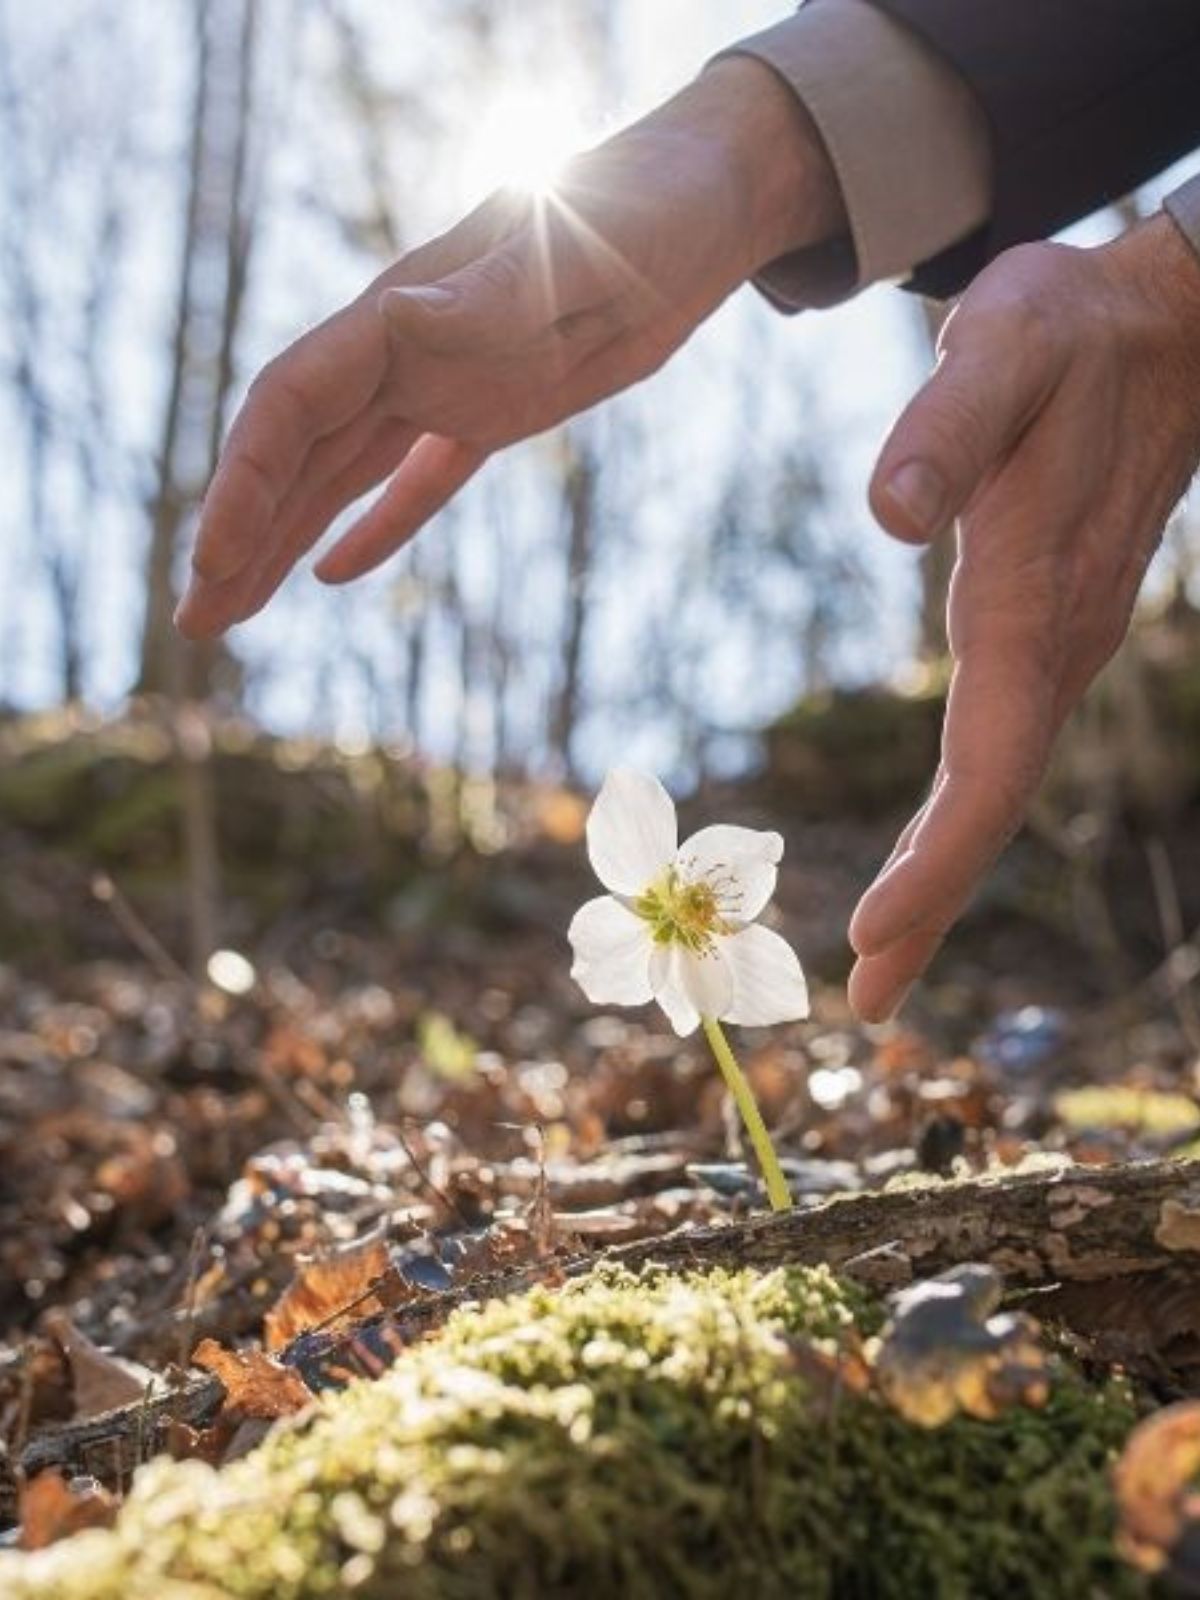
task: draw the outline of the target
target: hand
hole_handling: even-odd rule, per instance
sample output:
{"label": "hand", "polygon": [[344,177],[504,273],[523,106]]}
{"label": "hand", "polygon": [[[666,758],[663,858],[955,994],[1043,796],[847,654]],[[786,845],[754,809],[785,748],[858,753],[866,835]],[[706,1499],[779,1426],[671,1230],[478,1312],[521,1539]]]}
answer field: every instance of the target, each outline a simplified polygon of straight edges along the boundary
{"label": "hand", "polygon": [[1095,251],[1043,244],[1020,247],[998,258],[973,284],[944,328],[937,371],[907,408],[883,448],[871,485],[871,506],[884,528],[903,540],[923,542],[958,518],[958,554],[947,608],[953,671],[939,767],[929,798],[904,830],[890,859],[857,908],[849,934],[858,959],[850,980],[850,1000],[859,1017],[878,1021],[894,1012],[1026,812],[1061,724],[1124,637],[1142,579],[1168,518],[1200,462],[1200,262],[1165,214]]}
{"label": "hand", "polygon": [[261,373],[232,429],[202,511],[191,587],[180,608],[177,625],[190,637],[213,635],[258,611],[341,510],[391,474],[386,491],[318,563],[317,576],[337,584],[366,573],[401,546],[462,487],[493,450],[538,432],[653,373],[736,286],[773,257],[832,236],[845,225],[839,191],[819,138],[798,101],[769,68],[748,57],[714,63],[696,82],[642,121],[572,161],[549,198],[497,194],[445,236],[405,257],[347,307],[289,348]]}

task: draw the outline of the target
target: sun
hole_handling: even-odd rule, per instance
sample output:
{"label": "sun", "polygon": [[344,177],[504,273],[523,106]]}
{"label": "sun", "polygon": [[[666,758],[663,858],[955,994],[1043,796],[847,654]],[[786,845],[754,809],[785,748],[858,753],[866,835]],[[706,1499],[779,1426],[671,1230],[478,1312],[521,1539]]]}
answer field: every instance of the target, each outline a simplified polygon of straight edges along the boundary
{"label": "sun", "polygon": [[471,201],[500,186],[515,187],[534,194],[550,192],[567,161],[585,145],[588,134],[581,116],[570,98],[533,86],[524,89],[508,88],[484,106],[461,152],[461,180],[464,193]]}

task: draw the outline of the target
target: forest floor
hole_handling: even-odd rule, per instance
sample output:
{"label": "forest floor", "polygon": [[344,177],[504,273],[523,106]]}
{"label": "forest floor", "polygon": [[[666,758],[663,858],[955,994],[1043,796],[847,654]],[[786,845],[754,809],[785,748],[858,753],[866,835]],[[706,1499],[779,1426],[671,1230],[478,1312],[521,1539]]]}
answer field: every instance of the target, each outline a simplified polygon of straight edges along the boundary
{"label": "forest floor", "polygon": [[[156,1447],[216,1464],[242,1457],[274,1417],[405,1361],[424,1307],[497,1297],[496,1283],[552,1291],[602,1252],[736,1228],[763,1204],[715,1069],[696,1040],[678,1041],[657,1011],[618,1013],[589,1007],[570,981],[565,926],[590,889],[578,797],[552,789],[453,797],[476,838],[438,838],[424,774],[417,836],[338,820],[339,795],[365,792],[332,757],[283,761],[270,806],[240,770],[222,906],[225,951],[200,979],[185,972],[179,881],[162,838],[172,811],[161,760],[142,751],[133,783],[128,732],[99,759],[47,738],[0,783],[0,1349],[0,1510],[14,1540],[31,1549],[110,1518],[136,1464]],[[878,1029],[855,1025],[844,1006],[842,929],[854,897],[886,850],[893,819],[795,821],[761,783],[709,794],[705,816],[781,827],[789,844],[778,899],[780,923],[814,973],[813,1021],[740,1037],[741,1055],[803,1212],[837,1197],[905,1193],[950,1182],[1200,1156],[1193,945],[1156,934],[1140,900],[1126,927],[1116,911],[1096,945],[1095,887],[1059,870],[1057,913],[1027,891],[1046,876],[1035,842],[1020,847],[900,1022]],[[1144,1329],[1133,1339],[1070,1349],[1098,1383],[1119,1367],[1136,1380],[1142,1407],[1191,1394],[1200,1365],[1200,1318],[1174,1312],[1169,1352]],[[264,901],[258,886],[278,805],[276,878],[290,887]],[[1179,1516],[1161,1537],[1159,1555],[1182,1538]]]}

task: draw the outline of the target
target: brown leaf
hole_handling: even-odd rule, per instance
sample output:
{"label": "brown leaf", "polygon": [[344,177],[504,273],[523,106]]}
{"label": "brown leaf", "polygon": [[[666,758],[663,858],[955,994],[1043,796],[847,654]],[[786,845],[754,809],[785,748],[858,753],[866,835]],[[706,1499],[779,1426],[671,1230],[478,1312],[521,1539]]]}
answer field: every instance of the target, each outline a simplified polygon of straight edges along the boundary
{"label": "brown leaf", "polygon": [[336,1331],[385,1309],[372,1285],[387,1274],[392,1263],[386,1243],[378,1236],[349,1248],[304,1262],[290,1285],[264,1319],[265,1344],[269,1351],[282,1349],[300,1334],[318,1327]]}
{"label": "brown leaf", "polygon": [[1049,1376],[1036,1322],[1021,1314],[995,1314],[1003,1292],[1001,1276],[989,1267],[968,1264],[903,1290],[893,1297],[894,1316],[883,1332],[876,1364],[876,1380],[886,1399],[910,1422],[930,1428],[942,1425],[960,1411],[988,1420],[1017,1405],[1043,1405],[1049,1393]]}
{"label": "brown leaf", "polygon": [[118,1407],[143,1400],[156,1384],[155,1376],[148,1368],[113,1355],[97,1346],[61,1310],[51,1310],[41,1319],[44,1330],[62,1347],[71,1375],[75,1419],[81,1420],[91,1418]]}
{"label": "brown leaf", "polygon": [[1183,1577],[1181,1567],[1200,1521],[1200,1401],[1188,1401],[1165,1407],[1142,1422],[1131,1433],[1113,1473],[1119,1515],[1118,1548],[1125,1559],[1145,1572],[1156,1573],[1169,1569],[1174,1577]]}
{"label": "brown leaf", "polygon": [[309,1404],[314,1397],[299,1373],[258,1350],[228,1351],[212,1339],[204,1339],[191,1357],[194,1363],[217,1376],[226,1390],[223,1412],[235,1412],[252,1418],[271,1419],[292,1415]]}
{"label": "brown leaf", "polygon": [[167,1424],[165,1441],[167,1454],[177,1460],[197,1459],[213,1466],[221,1464],[238,1425],[231,1415],[222,1414],[211,1427],[196,1430],[179,1418],[171,1418]]}
{"label": "brown leaf", "polygon": [[25,1550],[39,1550],[61,1539],[87,1529],[111,1526],[115,1520],[119,1499],[90,1478],[76,1478],[69,1482],[57,1472],[48,1470],[22,1485],[19,1493],[20,1547]]}

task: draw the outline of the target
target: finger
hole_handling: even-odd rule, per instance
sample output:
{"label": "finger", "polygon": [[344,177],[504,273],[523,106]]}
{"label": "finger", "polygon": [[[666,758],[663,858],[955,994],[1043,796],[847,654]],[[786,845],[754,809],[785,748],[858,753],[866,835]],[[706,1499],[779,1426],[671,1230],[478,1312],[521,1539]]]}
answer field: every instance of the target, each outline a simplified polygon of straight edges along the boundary
{"label": "finger", "polygon": [[922,929],[898,941],[880,955],[860,958],[851,972],[847,987],[849,1003],[856,1016],[863,1022],[882,1022],[891,1017],[899,1008],[915,980],[929,963],[943,939],[943,933],[933,929]]}
{"label": "finger", "polygon": [[872,511],[885,530],[905,542],[923,543],[943,532],[966,507],[990,471],[1012,450],[1052,391],[1062,371],[1058,358],[1037,343],[1018,337],[995,312],[980,317],[967,302],[951,319],[945,332],[943,353],[933,374],[902,413],[880,452],[868,492]]}
{"label": "finger", "polygon": [[358,301],[303,337],[261,372],[234,422],[202,509],[192,567],[207,582],[227,581],[248,566],[270,538],[281,503],[302,472],[313,448],[370,404],[386,374],[388,346],[370,302]]}
{"label": "finger", "polygon": [[1058,714],[1057,682],[1036,665],[1037,652],[1031,644],[994,637],[958,665],[952,682],[943,737],[944,775],[906,845],[865,894],[851,921],[850,940],[859,956],[877,956],[917,932],[942,935],[962,911],[978,883],[1020,823],[1045,766]]}
{"label": "finger", "polygon": [[189,638],[209,637],[248,617],[264,606],[290,571],[342,510],[376,485],[402,462],[414,439],[416,431],[406,422],[390,419],[376,425],[355,455],[335,468],[325,482],[303,497],[295,496],[289,515],[282,515],[279,541],[264,549],[252,567],[219,585],[194,579],[176,617],[177,626]]}
{"label": "finger", "polygon": [[334,585],[348,582],[372,570],[402,546],[472,478],[487,458],[487,450],[433,434],[422,435],[379,499],[321,559],[314,571],[320,581]]}

